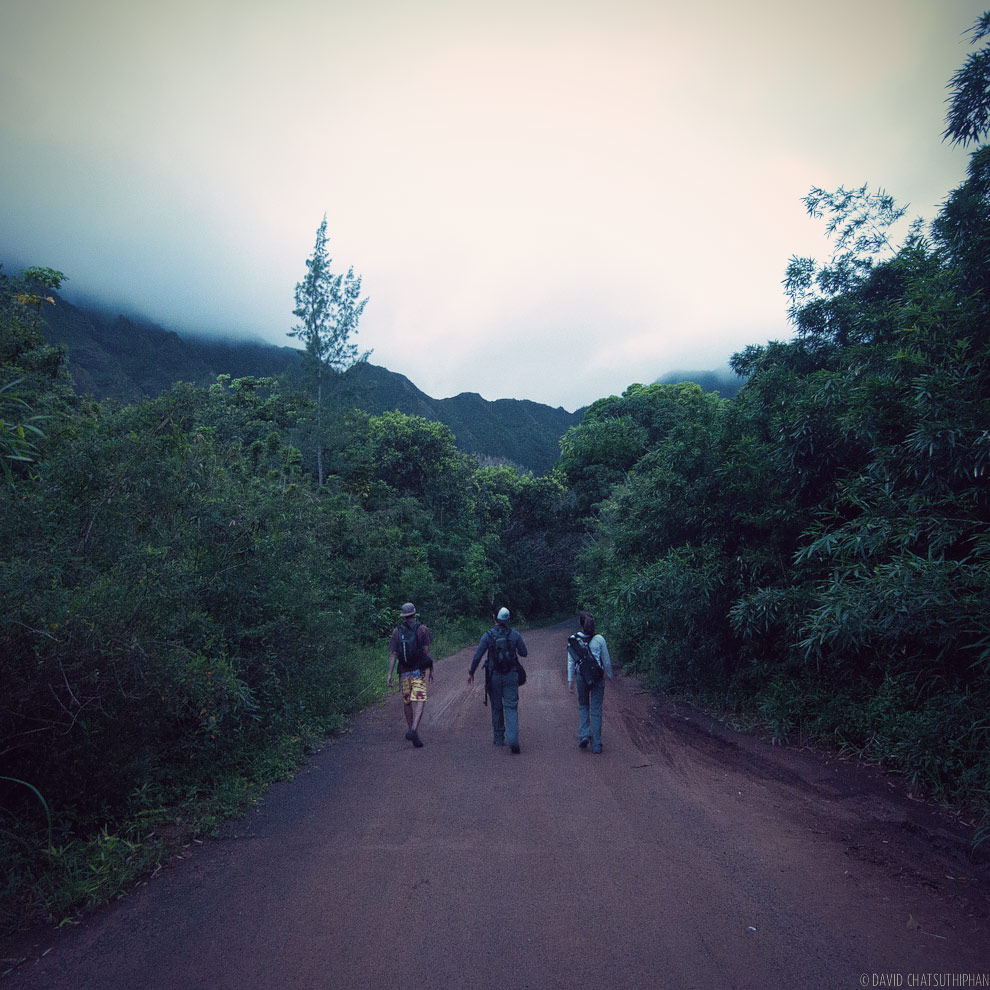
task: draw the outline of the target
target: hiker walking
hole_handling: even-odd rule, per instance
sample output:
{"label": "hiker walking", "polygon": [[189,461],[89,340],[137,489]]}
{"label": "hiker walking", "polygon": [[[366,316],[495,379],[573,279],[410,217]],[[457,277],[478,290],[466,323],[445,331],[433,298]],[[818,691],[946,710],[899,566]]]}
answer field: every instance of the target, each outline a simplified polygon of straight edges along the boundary
{"label": "hiker walking", "polygon": [[424,746],[417,732],[427,699],[426,678],[432,683],[434,661],[429,651],[432,638],[427,626],[417,621],[417,612],[413,603],[404,603],[400,611],[402,622],[392,632],[389,644],[390,663],[387,682],[390,688],[393,683],[393,673],[397,665],[408,730],[405,737],[417,748]]}
{"label": "hiker walking", "polygon": [[469,669],[468,684],[473,684],[474,674],[485,653],[486,692],[491,701],[491,711],[494,746],[504,746],[507,739],[512,753],[520,753],[518,721],[518,691],[521,679],[525,677],[517,658],[527,656],[527,649],[519,632],[509,627],[510,611],[502,606],[495,617],[495,625],[483,635],[476,650]]}
{"label": "hiker walking", "polygon": [[602,754],[602,720],[605,679],[613,676],[611,660],[604,636],[596,635],[594,618],[589,612],[580,612],[579,617],[580,631],[568,638],[567,676],[570,693],[574,693],[577,684],[579,715],[578,747],[585,749],[590,743],[593,754]]}

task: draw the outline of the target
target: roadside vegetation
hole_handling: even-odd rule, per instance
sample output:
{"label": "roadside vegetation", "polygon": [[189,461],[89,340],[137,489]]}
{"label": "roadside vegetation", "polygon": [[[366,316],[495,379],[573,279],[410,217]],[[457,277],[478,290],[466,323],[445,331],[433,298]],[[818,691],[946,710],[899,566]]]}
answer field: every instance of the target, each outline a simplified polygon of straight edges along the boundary
{"label": "roadside vegetation", "polygon": [[826,262],[792,258],[786,280],[794,338],[747,349],[731,362],[747,382],[732,403],[689,384],[638,386],[594,404],[565,439],[560,464],[593,536],[577,570],[581,602],[601,617],[615,652],[658,689],[691,694],[724,711],[755,713],[778,741],[814,740],[876,760],[907,775],[916,791],[980,811],[985,818],[976,840],[985,840],[990,791],[990,357],[990,150],[985,144],[990,104],[990,15],[984,15],[971,33],[979,47],[950,84],[949,141],[976,144],[964,183],[949,193],[933,223],[915,223],[899,244],[889,234],[904,212],[881,190],[812,190],[805,201],[809,213],[824,220],[834,251]]}
{"label": "roadside vegetation", "polygon": [[402,602],[412,599],[447,650],[465,645],[481,632],[496,601],[511,601],[518,616],[553,615],[570,606],[574,559],[580,538],[567,492],[558,476],[535,478],[504,468],[485,467],[458,451],[446,426],[397,413],[374,416],[319,407],[311,393],[273,379],[221,379],[209,389],[180,383],[155,399],[124,406],[78,398],[71,389],[64,352],[43,345],[34,317],[47,287],[30,274],[0,282],[0,400],[2,485],[0,489],[0,652],[3,662],[0,702],[0,920],[5,928],[47,916],[58,922],[79,905],[97,903],[119,892],[175,846],[251,800],[261,786],[293,768],[308,745],[346,727],[346,716],[385,691],[384,645]]}

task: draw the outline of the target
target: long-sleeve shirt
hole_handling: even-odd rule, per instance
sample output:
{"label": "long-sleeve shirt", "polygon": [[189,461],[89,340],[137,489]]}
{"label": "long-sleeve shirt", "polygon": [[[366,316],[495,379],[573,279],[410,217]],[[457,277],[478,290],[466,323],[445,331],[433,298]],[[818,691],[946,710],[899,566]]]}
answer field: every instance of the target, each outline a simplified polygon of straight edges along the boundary
{"label": "long-sleeve shirt", "polygon": [[[482,658],[493,644],[495,634],[498,630],[498,625],[486,632],[482,637],[476,650],[468,674],[474,674]],[[517,630],[509,628],[510,640],[518,656],[525,657],[529,654],[520,634]]]}
{"label": "long-sleeve shirt", "polygon": [[[588,641],[588,637],[581,633],[577,633],[581,638],[588,642],[589,648],[602,665],[606,675],[610,680],[613,676],[612,663],[604,636],[597,634]],[[567,653],[567,678],[569,683],[575,679],[576,663],[569,647]]]}

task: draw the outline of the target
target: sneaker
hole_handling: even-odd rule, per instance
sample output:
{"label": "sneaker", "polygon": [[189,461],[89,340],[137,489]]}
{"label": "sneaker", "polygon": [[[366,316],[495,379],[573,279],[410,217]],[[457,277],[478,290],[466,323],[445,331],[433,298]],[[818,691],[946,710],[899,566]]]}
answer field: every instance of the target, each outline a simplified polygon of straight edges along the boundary
{"label": "sneaker", "polygon": [[410,730],[412,731],[411,740],[415,748],[420,748],[424,745],[422,741],[418,735],[418,732],[414,730]]}
{"label": "sneaker", "polygon": [[511,745],[511,753],[516,754],[520,753],[520,747],[518,744],[515,744]]}
{"label": "sneaker", "polygon": [[579,749],[586,749],[590,743],[590,739],[581,739],[579,742]]}

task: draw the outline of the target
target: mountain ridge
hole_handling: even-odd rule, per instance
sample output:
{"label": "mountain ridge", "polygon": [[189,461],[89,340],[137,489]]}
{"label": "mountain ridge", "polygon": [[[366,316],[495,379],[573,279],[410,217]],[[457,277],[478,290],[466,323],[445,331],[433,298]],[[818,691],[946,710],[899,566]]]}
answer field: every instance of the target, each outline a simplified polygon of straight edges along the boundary
{"label": "mountain ridge", "polygon": [[[206,387],[222,374],[238,377],[298,376],[302,371],[303,350],[264,342],[179,333],[143,319],[74,304],[53,293],[57,305],[47,308],[41,328],[47,343],[65,345],[69,354],[69,367],[77,392],[129,403],[156,396],[180,380]],[[458,448],[485,463],[504,463],[538,474],[549,472],[557,461],[560,438],[583,418],[584,408],[572,412],[528,399],[485,399],[476,391],[465,391],[444,399],[428,396],[403,374],[364,361],[343,374],[345,401],[373,416],[394,410],[446,424],[452,431]],[[729,399],[734,396],[743,382],[729,370],[672,372],[654,380],[661,385],[690,380]]]}
{"label": "mountain ridge", "polygon": [[[303,352],[296,348],[266,343],[180,334],[148,321],[74,305],[54,293],[56,305],[47,309],[41,329],[47,343],[67,347],[70,370],[77,392],[128,403],[155,396],[181,380],[204,386],[212,384],[221,373],[234,377],[298,375],[302,368]],[[552,469],[558,457],[560,438],[582,419],[583,409],[572,413],[524,398],[487,400],[475,392],[463,392],[448,398],[436,399],[423,392],[404,375],[363,361],[344,373],[346,398],[355,406],[372,415],[394,410],[444,423],[452,430],[458,448],[487,462],[510,464],[539,475]]]}

